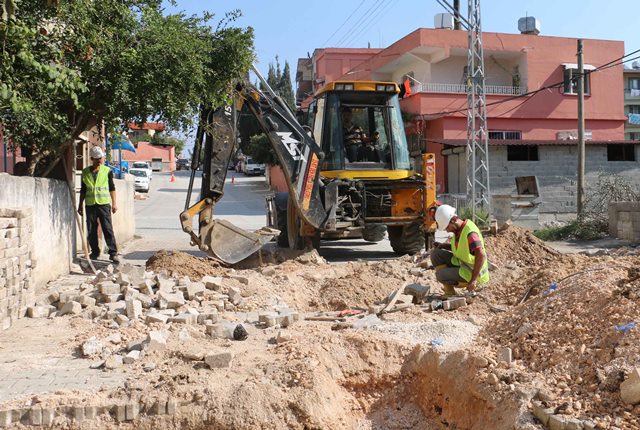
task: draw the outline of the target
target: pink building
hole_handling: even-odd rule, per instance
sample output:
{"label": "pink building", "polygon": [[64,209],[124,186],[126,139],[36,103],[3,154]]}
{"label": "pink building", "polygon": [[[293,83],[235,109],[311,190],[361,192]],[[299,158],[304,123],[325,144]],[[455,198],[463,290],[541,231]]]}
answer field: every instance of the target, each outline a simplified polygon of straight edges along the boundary
{"label": "pink building", "polygon": [[137,142],[136,153],[134,153],[127,151],[123,151],[123,160],[131,161],[146,161],[150,162],[154,171],[172,172],[175,171],[175,164],[176,160],[174,147],[169,145],[154,145],[148,142]]}
{"label": "pink building", "polygon": [[[539,212],[551,215],[538,217],[540,222],[565,218],[575,211],[576,144],[577,126],[577,88],[570,78],[577,73],[577,39],[526,34],[510,34],[483,32],[485,68],[492,194],[517,194],[515,176],[536,176],[543,201],[535,209],[537,219]],[[407,119],[405,124],[409,141],[437,155],[437,185],[440,193],[466,193],[466,97],[467,31],[422,28],[414,31],[383,50],[351,50],[328,48],[314,50],[312,77],[316,90],[325,83],[337,80],[379,80],[400,83],[408,77],[412,84],[412,94],[401,101],[401,107]],[[638,146],[624,139],[625,124],[623,66],[619,65],[601,70],[595,69],[625,55],[622,41],[584,40],[584,56],[585,70],[594,70],[587,76],[585,102],[588,175],[592,180],[599,170],[624,174],[639,182]],[[555,87],[527,96],[523,94],[556,84]],[[620,160],[618,153],[628,154]]]}

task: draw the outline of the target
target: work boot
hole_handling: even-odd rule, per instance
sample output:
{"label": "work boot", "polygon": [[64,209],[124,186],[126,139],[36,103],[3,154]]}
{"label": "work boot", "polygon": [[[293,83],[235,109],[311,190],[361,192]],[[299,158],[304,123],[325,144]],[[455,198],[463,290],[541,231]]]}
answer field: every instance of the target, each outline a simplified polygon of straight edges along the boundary
{"label": "work boot", "polygon": [[98,259],[100,254],[97,254],[91,253],[89,257],[91,261],[92,260],[96,260]]}
{"label": "work boot", "polygon": [[443,295],[448,297],[449,296],[455,296],[456,294],[456,292],[454,286],[446,284],[444,284],[443,287],[443,291],[444,291]]}
{"label": "work boot", "polygon": [[112,254],[111,256],[110,254],[110,259],[113,263],[117,264],[120,263],[120,259],[118,255],[116,254]]}

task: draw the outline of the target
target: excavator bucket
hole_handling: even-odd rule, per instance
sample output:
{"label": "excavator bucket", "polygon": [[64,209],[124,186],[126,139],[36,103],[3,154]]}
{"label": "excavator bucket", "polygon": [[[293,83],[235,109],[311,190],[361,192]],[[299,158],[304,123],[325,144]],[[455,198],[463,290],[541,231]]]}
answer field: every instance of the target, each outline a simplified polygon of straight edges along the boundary
{"label": "excavator bucket", "polygon": [[203,244],[208,247],[208,254],[228,264],[234,264],[248,257],[257,251],[265,244],[271,240],[280,233],[278,230],[265,227],[255,232],[250,232],[240,228],[225,220],[214,220],[204,229],[208,230],[202,234]]}

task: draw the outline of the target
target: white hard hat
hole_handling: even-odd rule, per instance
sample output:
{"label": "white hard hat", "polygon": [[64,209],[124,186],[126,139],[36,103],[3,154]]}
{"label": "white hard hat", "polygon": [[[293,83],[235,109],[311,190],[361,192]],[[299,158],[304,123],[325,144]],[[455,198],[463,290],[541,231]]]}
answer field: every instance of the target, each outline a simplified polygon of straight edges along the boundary
{"label": "white hard hat", "polygon": [[444,231],[451,220],[456,214],[456,210],[454,207],[445,204],[438,207],[435,214],[435,218],[437,225],[438,230]]}
{"label": "white hard hat", "polygon": [[93,146],[90,150],[90,157],[93,159],[99,159],[103,157],[104,155],[103,151],[102,151],[101,147],[97,146]]}

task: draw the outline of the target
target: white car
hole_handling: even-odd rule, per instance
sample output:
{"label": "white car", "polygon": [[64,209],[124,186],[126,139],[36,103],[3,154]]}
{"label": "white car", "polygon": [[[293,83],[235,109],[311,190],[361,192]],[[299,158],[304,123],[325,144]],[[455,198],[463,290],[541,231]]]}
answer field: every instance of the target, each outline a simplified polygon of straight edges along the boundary
{"label": "white car", "polygon": [[143,161],[135,161],[137,162],[133,162],[131,169],[139,169],[146,170],[148,174],[148,179],[151,180],[152,178],[152,173],[153,171],[149,162]]}
{"label": "white car", "polygon": [[147,169],[143,169],[131,168],[128,172],[135,177],[135,190],[148,193],[150,186],[150,180],[148,174]]}
{"label": "white car", "polygon": [[252,158],[248,158],[244,163],[243,168],[244,166],[243,172],[246,176],[257,175],[265,175],[265,164],[259,164],[255,162]]}

